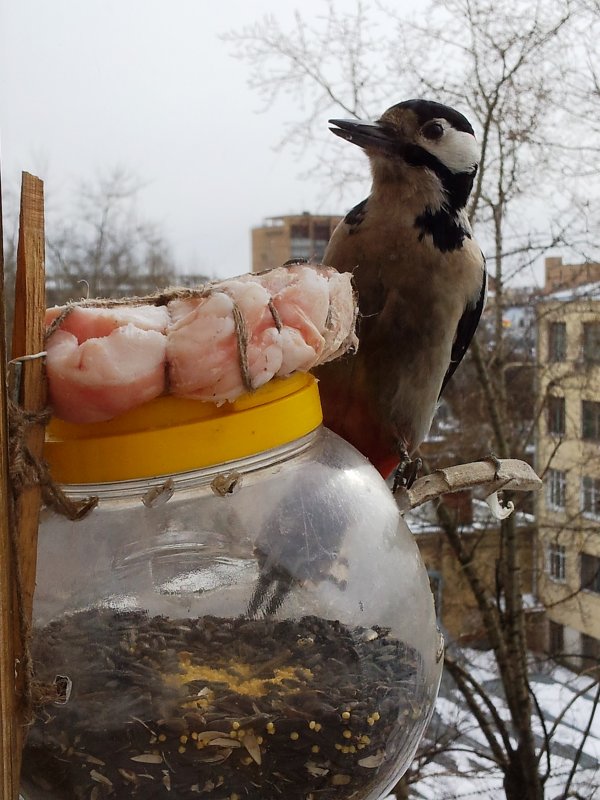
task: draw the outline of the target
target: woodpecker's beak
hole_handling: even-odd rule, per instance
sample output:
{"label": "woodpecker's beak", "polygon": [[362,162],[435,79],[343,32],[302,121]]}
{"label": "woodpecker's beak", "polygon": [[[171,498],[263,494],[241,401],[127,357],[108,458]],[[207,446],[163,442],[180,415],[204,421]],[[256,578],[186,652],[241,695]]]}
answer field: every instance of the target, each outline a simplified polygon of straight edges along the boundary
{"label": "woodpecker's beak", "polygon": [[357,120],[343,120],[333,119],[328,122],[334,126],[330,128],[331,132],[338,136],[363,148],[373,149],[398,156],[401,148],[401,144],[398,139],[398,134],[379,122],[365,122]]}

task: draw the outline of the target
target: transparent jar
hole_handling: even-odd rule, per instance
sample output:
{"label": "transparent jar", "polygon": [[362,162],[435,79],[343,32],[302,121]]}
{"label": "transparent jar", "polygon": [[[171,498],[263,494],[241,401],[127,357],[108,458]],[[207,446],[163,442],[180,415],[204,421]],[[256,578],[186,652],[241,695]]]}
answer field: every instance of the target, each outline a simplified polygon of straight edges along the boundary
{"label": "transparent jar", "polygon": [[93,426],[54,425],[46,455],[73,500],[97,495],[98,505],[83,520],[71,522],[46,508],[40,529],[33,646],[35,679],[48,699],[37,708],[24,753],[22,792],[25,800],[197,798],[271,800],[380,797],[406,769],[432,711],[441,672],[441,648],[427,576],[415,544],[382,478],[354,448],[322,426],[316,382],[308,376],[293,376],[220,409],[205,404],[164,398],[111,422]]}

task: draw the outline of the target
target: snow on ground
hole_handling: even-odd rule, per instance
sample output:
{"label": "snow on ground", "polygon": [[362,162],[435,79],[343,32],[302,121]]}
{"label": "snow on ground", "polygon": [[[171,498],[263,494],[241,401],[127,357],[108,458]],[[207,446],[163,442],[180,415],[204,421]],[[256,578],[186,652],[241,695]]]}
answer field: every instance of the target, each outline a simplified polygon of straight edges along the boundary
{"label": "snow on ground", "polygon": [[[580,797],[586,800],[600,800],[600,705],[598,701],[599,684],[588,677],[578,675],[562,667],[541,666],[531,675],[531,687],[544,713],[546,729],[550,738],[550,774],[546,783],[546,800],[558,800],[563,797],[564,788],[577,752],[581,747],[581,757],[572,782],[570,797]],[[440,733],[450,734],[458,729],[460,735],[447,751],[436,755],[436,761],[424,767],[421,779],[411,787],[411,797],[428,800],[505,800],[501,772],[490,759],[485,739],[461,696],[449,678],[445,676],[429,731],[433,737]],[[507,719],[508,715],[491,652],[465,650],[464,654],[469,663],[471,673],[488,691],[502,717]],[[544,742],[542,723],[535,716],[534,729],[538,746]],[[546,756],[542,755],[541,770],[546,768]],[[589,725],[589,736],[584,740],[584,733]]]}

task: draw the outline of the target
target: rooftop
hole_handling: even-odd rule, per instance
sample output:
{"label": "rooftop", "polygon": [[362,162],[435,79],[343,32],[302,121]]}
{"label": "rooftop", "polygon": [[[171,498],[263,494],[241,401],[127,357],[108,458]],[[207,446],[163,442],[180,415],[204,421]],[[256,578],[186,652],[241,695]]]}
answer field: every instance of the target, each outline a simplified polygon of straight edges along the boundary
{"label": "rooftop", "polygon": [[558,301],[563,302],[579,300],[600,300],[600,281],[596,281],[574,287],[564,288],[548,294],[540,298],[538,302],[543,303],[554,301]]}
{"label": "rooftop", "polygon": [[294,214],[293,213],[281,215],[270,216],[263,219],[262,225],[257,227],[273,227],[282,226],[288,221],[302,221],[326,219],[328,220],[333,218],[336,219],[341,218],[343,215],[339,213],[332,214],[326,213],[313,213],[306,211],[300,213]]}
{"label": "rooftop", "polygon": [[[439,532],[440,527],[433,502],[428,502],[414,510],[406,513],[404,518],[409,528],[414,535]],[[477,532],[499,528],[500,522],[495,518],[486,502],[474,497],[472,501],[473,522],[469,524],[460,524],[462,533]],[[522,512],[516,512],[517,527],[523,527],[533,524],[534,520],[533,515]]]}

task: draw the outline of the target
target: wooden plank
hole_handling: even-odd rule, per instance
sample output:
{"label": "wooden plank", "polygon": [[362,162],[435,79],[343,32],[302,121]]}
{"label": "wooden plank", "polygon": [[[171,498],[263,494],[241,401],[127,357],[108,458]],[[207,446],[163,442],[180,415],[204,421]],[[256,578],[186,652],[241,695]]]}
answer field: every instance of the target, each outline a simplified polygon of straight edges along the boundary
{"label": "wooden plank", "polygon": [[[12,347],[12,359],[41,353],[44,348],[45,287],[45,239],[43,183],[39,178],[23,172],[22,179]],[[17,548],[20,572],[21,604],[20,612],[28,627],[31,623],[36,576],[38,527],[41,498],[41,487],[36,484],[26,486],[16,499]],[[19,404],[24,411],[36,413],[44,410],[46,402],[46,388],[43,359],[39,358],[22,362]],[[18,661],[16,680],[18,714],[21,723],[17,731],[16,763],[20,767],[21,753],[30,700],[27,696],[27,661],[23,657],[25,646],[21,629],[15,627],[15,651]],[[35,460],[42,459],[45,430],[44,424],[27,425],[25,444]]]}
{"label": "wooden plank", "polygon": [[[12,353],[13,359],[42,352],[44,347],[45,287],[45,243],[43,182],[39,178],[23,172],[22,177],[19,238],[18,242]],[[35,581],[37,554],[37,533],[42,489],[36,485],[25,489],[18,501],[17,509],[19,552],[24,608],[26,618],[31,619]],[[42,412],[46,403],[46,390],[42,358],[23,362],[20,398],[20,406],[27,412]],[[42,458],[45,427],[40,424],[29,427],[26,443],[31,454],[37,459]]]}
{"label": "wooden plank", "polygon": [[17,754],[18,749],[17,740],[18,723],[16,709],[14,633],[18,626],[14,588],[14,554],[11,535],[12,516],[8,453],[8,418],[6,384],[6,343],[4,334],[6,319],[6,304],[5,300],[1,190],[0,184],[0,333],[0,422],[0,759],[0,796],[9,800],[16,800],[18,795],[19,773]]}

